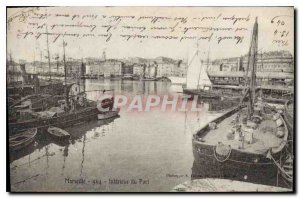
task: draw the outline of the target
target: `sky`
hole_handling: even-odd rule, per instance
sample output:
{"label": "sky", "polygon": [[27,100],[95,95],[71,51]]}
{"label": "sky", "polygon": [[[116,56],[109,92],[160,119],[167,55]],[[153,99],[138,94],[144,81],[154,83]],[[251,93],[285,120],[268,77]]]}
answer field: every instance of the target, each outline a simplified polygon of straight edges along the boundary
{"label": "sky", "polygon": [[[256,17],[258,18],[259,33],[258,48],[264,51],[268,51],[287,50],[293,54],[294,52],[294,11],[292,7],[48,7],[33,11],[36,13],[43,14],[47,13],[49,16],[39,20],[30,18],[35,15],[29,10],[33,8],[8,8],[7,15],[7,52],[12,54],[13,58],[17,61],[21,59],[28,61],[39,60],[42,51],[44,59],[47,54],[47,40],[44,34],[38,40],[30,35],[25,38],[21,38],[20,33],[31,32],[35,33],[39,31],[45,32],[46,25],[49,33],[72,33],[74,32],[82,34],[88,33],[101,34],[106,34],[107,32],[103,25],[112,25],[110,32],[113,35],[108,43],[103,37],[91,38],[76,38],[66,37],[64,39],[67,44],[66,49],[66,57],[77,58],[93,57],[100,58],[104,49],[108,58],[123,58],[133,57],[154,58],[159,56],[163,56],[178,59],[186,59],[191,57],[196,49],[199,49],[203,59],[207,57],[208,52],[211,59],[242,56],[249,51],[252,28]],[[195,27],[232,28],[246,28],[238,32],[215,31],[211,41],[203,40],[198,41],[194,40],[185,40],[181,42],[177,40],[147,39],[143,40],[137,39],[132,39],[128,41],[118,35],[124,34],[134,33],[152,36],[159,35],[163,35],[184,36],[180,28]],[[53,43],[54,37],[49,36],[49,46],[50,56],[55,57],[57,53],[62,58],[63,50],[62,45],[63,41],[61,36]],[[136,20],[142,16],[152,16],[169,17],[173,19],[177,17],[188,18],[187,22],[170,20],[170,21],[161,20],[151,24],[151,20]],[[178,21],[177,30],[171,33],[167,33],[163,31],[147,31],[154,26],[159,26],[170,27],[175,25]],[[92,32],[90,28],[84,28],[56,27],[52,28],[55,23],[56,25],[69,24],[94,25],[97,26]],[[211,31],[204,32],[200,30],[190,30],[185,36],[206,36],[211,35]],[[236,40],[232,39],[225,39],[218,44],[217,37],[230,37],[233,36],[240,36],[244,38],[241,43],[236,44]],[[234,17],[249,18],[248,21],[237,21],[234,25],[232,20],[220,20],[224,17]],[[148,29],[142,33],[140,30],[125,30],[123,26],[143,26]],[[135,16],[135,20],[123,19],[114,21],[115,18],[109,18],[109,16]],[[52,17],[57,14],[66,14],[79,17],[72,20],[71,17],[66,18],[60,17]],[[37,29],[37,24],[41,25],[45,24],[41,29]],[[288,42],[284,45],[280,44],[276,42]],[[24,15],[27,16],[25,21],[22,20]],[[96,14],[97,18],[93,18]]]}

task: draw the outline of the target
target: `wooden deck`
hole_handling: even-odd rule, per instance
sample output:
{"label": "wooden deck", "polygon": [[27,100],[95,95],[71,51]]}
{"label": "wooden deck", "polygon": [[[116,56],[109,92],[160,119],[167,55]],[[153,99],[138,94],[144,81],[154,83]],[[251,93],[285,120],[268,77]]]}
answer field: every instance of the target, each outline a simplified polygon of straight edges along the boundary
{"label": "wooden deck", "polygon": [[[217,125],[217,129],[211,130],[203,137],[200,137],[204,140],[204,144],[212,145],[216,145],[220,142],[226,145],[230,145],[232,149],[239,149],[245,152],[251,153],[262,154],[267,152],[269,148],[273,147],[277,147],[282,143],[283,139],[276,136],[277,127],[275,121],[271,120],[263,120],[257,129],[253,130],[253,140],[252,144],[244,143],[244,148],[240,149],[242,146],[242,141],[235,139],[233,133],[232,135],[232,130],[234,125],[232,122],[236,116],[234,113],[233,115],[225,119]],[[242,124],[242,130],[248,127]]]}

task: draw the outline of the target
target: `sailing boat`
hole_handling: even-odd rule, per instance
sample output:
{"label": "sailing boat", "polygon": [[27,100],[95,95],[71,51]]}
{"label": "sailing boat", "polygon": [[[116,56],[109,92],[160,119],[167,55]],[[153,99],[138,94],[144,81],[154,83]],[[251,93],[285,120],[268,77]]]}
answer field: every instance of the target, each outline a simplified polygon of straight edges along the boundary
{"label": "sailing boat", "polygon": [[[278,169],[282,169],[277,163],[284,152],[287,143],[288,133],[288,128],[280,112],[273,108],[259,101],[256,103],[255,91],[256,81],[256,58],[258,43],[258,24],[256,18],[253,30],[251,44],[249,52],[249,75],[246,76],[249,87],[245,90],[245,95],[238,106],[224,113],[205,126],[199,129],[193,137],[192,143],[193,145],[193,154],[195,159],[195,163],[200,165],[204,158],[208,162],[219,168],[224,175],[232,175],[237,180],[244,180],[245,175],[252,175],[259,173],[269,177],[276,176]],[[237,167],[243,175],[233,175],[238,174]],[[247,98],[246,107],[243,102]]]}
{"label": "sailing boat", "polygon": [[[83,123],[87,121],[94,120],[98,120],[98,115],[103,113],[97,106],[97,101],[92,101],[87,99],[85,91],[81,93],[78,84],[73,84],[70,86],[65,86],[64,100],[54,101],[53,99],[53,105],[44,111],[37,112],[29,111],[25,112],[27,116],[17,116],[9,119],[9,131],[10,135],[14,134],[19,133],[28,129],[35,128],[39,130],[47,130],[51,126],[63,128],[74,125],[74,124]],[[63,56],[64,68],[65,78],[64,76],[65,85],[67,84],[66,80],[66,67],[65,48],[66,44],[63,40]],[[114,98],[109,101],[111,103],[110,106],[113,106]],[[114,111],[114,116],[119,113]],[[106,113],[111,111],[112,109],[109,111],[105,112]],[[110,117],[105,117],[106,119]],[[107,105],[107,102],[104,104]]]}
{"label": "sailing boat", "polygon": [[[49,79],[46,80],[39,77],[38,72],[34,71],[35,74],[28,74],[25,68],[25,63],[19,64],[17,72],[15,68],[16,66],[14,62],[10,56],[10,66],[11,64],[13,69],[12,73],[6,76],[13,76],[14,84],[8,83],[7,89],[9,97],[13,97],[13,98],[18,100],[29,95],[45,94],[55,95],[59,95],[63,93],[64,87],[63,83],[59,80],[51,79],[51,65],[50,54],[48,34],[48,30],[46,25],[46,38],[47,54],[46,59],[47,57],[49,70],[47,73],[43,71],[44,74],[49,75]],[[42,50],[41,53],[40,68],[44,70],[42,59]],[[34,55],[34,60],[33,64],[34,70],[36,69],[35,60],[35,52]],[[21,76],[22,81],[18,81],[18,77],[20,74]],[[15,75],[16,77],[17,79],[15,79]]]}
{"label": "sailing boat", "polygon": [[[170,80],[172,85],[181,85],[182,87],[186,85],[186,77],[173,76],[169,76],[168,79]],[[186,66],[185,71],[187,74],[188,65],[189,59],[188,61],[189,51],[187,51]],[[183,63],[181,62],[180,62],[181,64]]]}
{"label": "sailing boat", "polygon": [[183,93],[190,95],[198,95],[203,98],[220,98],[220,93],[214,90],[212,90],[212,83],[209,78],[206,69],[207,69],[202,62],[199,55],[199,50],[197,49],[191,61],[188,66],[188,68],[186,80],[186,87],[183,88]]}

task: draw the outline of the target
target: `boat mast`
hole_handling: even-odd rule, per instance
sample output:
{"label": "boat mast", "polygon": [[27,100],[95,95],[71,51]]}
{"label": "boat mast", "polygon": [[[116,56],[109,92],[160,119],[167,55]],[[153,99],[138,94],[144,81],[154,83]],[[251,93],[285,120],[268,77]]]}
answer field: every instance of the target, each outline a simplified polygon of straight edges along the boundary
{"label": "boat mast", "polygon": [[35,51],[34,49],[33,60],[34,58],[33,63],[33,69],[34,69],[33,73],[35,74],[36,73],[36,69],[35,56]]}
{"label": "boat mast", "polygon": [[249,90],[249,97],[248,114],[248,118],[251,118],[252,114],[253,116],[254,108],[256,85],[256,74],[257,58],[258,38],[258,28],[257,17],[256,17],[252,35],[251,44],[249,54],[249,62],[248,62],[250,71]]}
{"label": "boat mast", "polygon": [[49,75],[51,81],[51,70],[50,55],[49,45],[48,34],[48,29],[46,24],[46,31],[47,45],[48,60],[49,70]]}
{"label": "boat mast", "polygon": [[65,87],[64,85],[65,93],[65,97],[67,108],[69,108],[69,102],[67,90],[67,71],[65,57],[65,48],[66,44],[63,39],[63,54],[64,70],[64,81]]}
{"label": "boat mast", "polygon": [[81,76],[83,80],[83,90],[84,94],[86,90],[85,83],[85,79],[86,65],[83,61],[83,57],[82,59],[81,74]]}
{"label": "boat mast", "polygon": [[58,75],[59,72],[59,54],[58,52],[56,58],[57,62],[57,66],[56,71]]}
{"label": "boat mast", "polygon": [[185,73],[186,71],[186,84],[187,82],[187,76],[189,64],[189,48],[187,51],[187,58],[186,56],[187,59]]}
{"label": "boat mast", "polygon": [[44,69],[42,65],[42,57],[43,55],[41,50],[40,53],[40,64],[41,72],[44,73]]}
{"label": "boat mast", "polygon": [[[206,71],[207,71],[209,67],[209,63],[210,59],[209,61],[210,51],[210,47],[208,51],[207,62],[207,66]],[[212,86],[211,85],[211,87],[212,87]]]}
{"label": "boat mast", "polygon": [[12,59],[12,54],[10,49],[10,64],[12,67],[13,68],[12,81],[13,83],[15,80],[15,66]]}
{"label": "boat mast", "polygon": [[200,69],[200,70],[198,78],[197,89],[199,89],[199,84],[202,70],[203,65],[202,64],[200,59],[198,55],[199,55],[198,42],[197,43],[197,49],[196,53],[197,59],[198,57],[201,64]]}
{"label": "boat mast", "polygon": [[209,64],[210,58],[209,60],[210,52],[210,47],[208,51],[207,64],[207,70],[209,66]]}

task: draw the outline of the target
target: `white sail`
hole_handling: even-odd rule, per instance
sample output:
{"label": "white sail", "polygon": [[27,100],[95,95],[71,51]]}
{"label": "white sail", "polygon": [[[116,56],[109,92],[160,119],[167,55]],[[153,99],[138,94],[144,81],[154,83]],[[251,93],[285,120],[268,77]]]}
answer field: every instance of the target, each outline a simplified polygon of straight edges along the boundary
{"label": "white sail", "polygon": [[199,52],[196,52],[196,53],[192,59],[188,67],[186,84],[186,88],[189,89],[203,89],[205,85],[206,86],[211,86],[212,83],[211,82],[208,76],[206,69],[207,68],[203,65],[202,64],[199,56]]}
{"label": "white sail", "polygon": [[209,78],[207,73],[207,69],[205,65],[202,65],[200,73],[199,84],[199,88],[202,89],[206,89],[212,85],[212,84]]}

